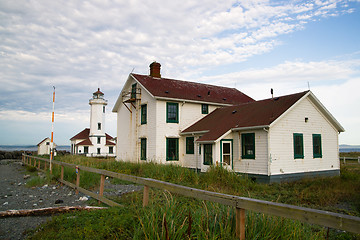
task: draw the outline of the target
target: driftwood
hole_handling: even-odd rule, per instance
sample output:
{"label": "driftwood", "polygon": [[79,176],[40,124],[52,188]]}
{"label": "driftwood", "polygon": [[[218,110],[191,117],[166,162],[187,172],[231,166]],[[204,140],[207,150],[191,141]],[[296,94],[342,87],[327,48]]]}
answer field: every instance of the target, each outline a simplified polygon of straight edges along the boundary
{"label": "driftwood", "polygon": [[64,213],[74,211],[81,211],[86,210],[88,211],[93,210],[106,209],[106,207],[102,207],[84,206],[63,206],[61,207],[53,207],[37,209],[12,210],[2,211],[0,213],[0,218],[9,217],[14,217],[35,216],[42,216],[55,214],[60,213]]}

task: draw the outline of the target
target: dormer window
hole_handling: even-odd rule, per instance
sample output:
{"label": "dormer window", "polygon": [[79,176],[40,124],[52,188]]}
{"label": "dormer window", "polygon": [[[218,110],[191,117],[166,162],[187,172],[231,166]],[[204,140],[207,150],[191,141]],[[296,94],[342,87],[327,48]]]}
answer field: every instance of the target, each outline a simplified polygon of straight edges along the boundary
{"label": "dormer window", "polygon": [[98,123],[98,130],[101,130],[101,123]]}

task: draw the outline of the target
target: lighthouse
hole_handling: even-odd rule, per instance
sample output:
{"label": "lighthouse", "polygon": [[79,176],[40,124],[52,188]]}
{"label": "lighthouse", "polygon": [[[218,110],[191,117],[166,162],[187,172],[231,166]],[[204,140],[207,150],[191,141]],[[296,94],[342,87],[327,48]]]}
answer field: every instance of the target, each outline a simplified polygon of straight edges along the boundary
{"label": "lighthouse", "polygon": [[114,149],[115,143],[113,138],[105,132],[105,114],[107,102],[104,98],[104,93],[101,92],[99,87],[96,92],[94,92],[92,97],[89,101],[90,109],[90,128],[87,128],[70,139],[71,143],[71,150],[72,154],[83,154],[87,156],[99,157],[106,156],[115,156],[115,152]]}

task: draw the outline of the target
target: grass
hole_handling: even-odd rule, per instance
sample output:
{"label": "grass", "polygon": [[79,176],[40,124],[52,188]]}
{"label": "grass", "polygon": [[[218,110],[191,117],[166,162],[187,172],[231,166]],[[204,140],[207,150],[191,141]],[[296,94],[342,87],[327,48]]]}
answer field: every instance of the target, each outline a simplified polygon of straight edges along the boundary
{"label": "grass", "polygon": [[[113,199],[126,207],[122,208],[113,208],[103,211],[84,213],[76,213],[58,216],[34,233],[31,239],[68,239],[93,238],[94,233],[100,239],[234,239],[235,225],[234,208],[175,195],[163,191],[150,189],[150,202],[148,208],[142,208],[142,193],[137,192]],[[112,159],[98,159],[75,156],[60,157],[56,160],[128,174],[156,179],[207,190],[283,203],[332,211],[356,216],[360,216],[360,165],[341,165],[341,176],[328,178],[306,179],[298,182],[266,185],[254,182],[247,178],[219,167],[213,167],[206,173],[199,174],[191,170],[173,165],[160,165],[152,163],[143,163],[139,164],[120,162],[116,162]],[[247,211],[247,218],[246,235],[248,239],[324,239],[328,233],[324,228],[306,224],[300,222]],[[81,186],[88,189],[94,189],[99,185],[100,177],[96,174],[80,172]],[[360,239],[359,235],[330,230],[328,239]],[[65,168],[64,177],[67,181],[76,181],[75,169]],[[60,176],[60,168],[54,167],[53,171],[55,178]],[[124,183],[113,178],[112,183]]]}

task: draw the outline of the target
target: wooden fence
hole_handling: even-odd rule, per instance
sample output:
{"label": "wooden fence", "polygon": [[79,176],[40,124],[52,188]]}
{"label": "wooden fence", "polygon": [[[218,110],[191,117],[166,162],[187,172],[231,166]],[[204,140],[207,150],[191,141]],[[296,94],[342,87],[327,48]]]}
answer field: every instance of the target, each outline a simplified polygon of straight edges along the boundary
{"label": "wooden fence", "polygon": [[[119,206],[119,204],[108,199],[103,196],[105,176],[111,177],[139,184],[144,185],[143,204],[144,207],[148,205],[149,197],[149,187],[165,190],[185,196],[218,203],[225,205],[234,207],[236,210],[236,235],[241,239],[245,239],[245,211],[249,210],[262,213],[301,221],[306,223],[320,225],[325,227],[337,229],[360,234],[360,217],[356,217],[342,214],[319,210],[278,203],[219,193],[183,186],[149,178],[145,178],[98,169],[77,165],[56,161],[53,160],[52,163],[61,167],[60,179],[58,181],[90,196],[110,206]],[[80,171],[85,171],[99,174],[101,175],[99,195],[80,187]],[[27,155],[23,155],[23,163],[29,165],[36,167],[40,170],[40,161],[44,161],[44,170],[49,162],[49,159],[40,158]],[[71,183],[64,180],[64,167],[69,167],[74,169],[77,174],[76,184]]]}
{"label": "wooden fence", "polygon": [[356,160],[360,165],[360,156],[356,157],[358,158],[346,157],[340,157],[340,161],[342,161],[344,165],[345,163],[346,165],[346,161],[349,160],[351,164],[352,163],[355,163],[356,165]]}

